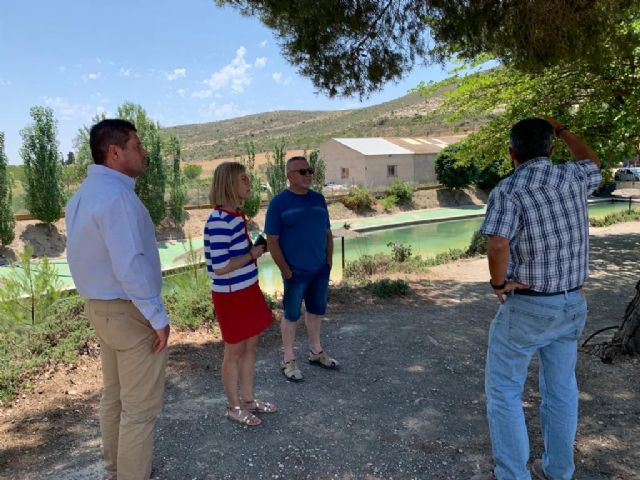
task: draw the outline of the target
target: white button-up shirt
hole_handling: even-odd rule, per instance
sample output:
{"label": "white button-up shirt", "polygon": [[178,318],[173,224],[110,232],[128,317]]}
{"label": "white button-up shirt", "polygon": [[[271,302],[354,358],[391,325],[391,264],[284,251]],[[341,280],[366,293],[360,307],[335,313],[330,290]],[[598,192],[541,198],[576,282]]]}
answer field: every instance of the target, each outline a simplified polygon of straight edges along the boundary
{"label": "white button-up shirt", "polygon": [[85,298],[106,300],[115,299],[131,300],[156,330],[168,325],[169,320],[160,295],[162,283],[161,267],[154,226],[148,212],[134,191],[135,179],[110,168],[100,165],[89,165],[87,178],[66,205],[67,257],[70,270],[78,292]]}

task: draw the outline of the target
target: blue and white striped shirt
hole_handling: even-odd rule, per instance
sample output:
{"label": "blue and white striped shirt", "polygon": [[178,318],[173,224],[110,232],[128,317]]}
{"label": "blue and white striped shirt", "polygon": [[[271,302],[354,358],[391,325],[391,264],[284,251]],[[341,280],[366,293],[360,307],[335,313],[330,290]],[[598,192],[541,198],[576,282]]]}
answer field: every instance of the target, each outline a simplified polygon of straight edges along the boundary
{"label": "blue and white striped shirt", "polygon": [[480,232],[486,235],[494,235],[509,239],[510,249],[507,278],[529,285],[532,290],[551,293],[568,290],[582,285],[588,276],[589,224],[588,219],[587,198],[598,186],[602,178],[599,168],[590,159],[553,166],[547,157],[538,157],[530,160],[519,166],[511,176],[501,181],[490,194],[487,207],[487,213]]}
{"label": "blue and white striped shirt", "polygon": [[228,265],[232,258],[247,254],[251,247],[246,227],[246,221],[244,215],[220,209],[214,209],[206,222],[204,230],[204,254],[208,273],[212,280],[212,292],[227,293],[242,290],[256,283],[258,279],[258,273],[255,261],[250,261],[245,265],[231,272],[221,275],[216,274],[214,270],[220,269]]}

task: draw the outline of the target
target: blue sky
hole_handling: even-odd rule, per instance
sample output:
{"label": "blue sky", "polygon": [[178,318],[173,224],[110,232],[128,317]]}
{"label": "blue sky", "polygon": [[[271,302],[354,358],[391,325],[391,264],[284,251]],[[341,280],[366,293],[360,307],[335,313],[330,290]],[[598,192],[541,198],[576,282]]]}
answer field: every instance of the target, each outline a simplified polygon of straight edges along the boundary
{"label": "blue sky", "polygon": [[387,85],[384,90],[362,103],[357,99],[332,99],[316,93],[310,81],[300,75],[283,58],[273,34],[255,18],[243,17],[232,8],[217,8],[211,0],[144,0],[99,2],[70,0],[21,0],[4,2],[0,18],[0,131],[5,131],[5,149],[11,164],[23,163],[18,153],[22,142],[19,131],[30,123],[29,109],[35,105],[51,106],[58,121],[58,137],[63,154],[73,150],[72,141],[80,127],[90,124],[92,115],[102,111],[111,116],[121,103],[128,101],[141,104],[150,116],[165,126],[213,121],[250,114],[283,109],[306,110],[344,109],[375,104],[402,96],[421,81],[443,79],[447,74],[438,67],[418,67],[400,83]]}

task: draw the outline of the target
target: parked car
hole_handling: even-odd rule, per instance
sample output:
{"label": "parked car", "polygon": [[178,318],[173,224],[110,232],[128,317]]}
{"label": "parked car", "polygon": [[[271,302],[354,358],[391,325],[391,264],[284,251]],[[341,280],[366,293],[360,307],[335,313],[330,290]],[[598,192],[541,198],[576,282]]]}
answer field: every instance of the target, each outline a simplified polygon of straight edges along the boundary
{"label": "parked car", "polygon": [[624,168],[621,168],[616,171],[613,178],[617,181],[640,181],[640,167],[628,167]]}

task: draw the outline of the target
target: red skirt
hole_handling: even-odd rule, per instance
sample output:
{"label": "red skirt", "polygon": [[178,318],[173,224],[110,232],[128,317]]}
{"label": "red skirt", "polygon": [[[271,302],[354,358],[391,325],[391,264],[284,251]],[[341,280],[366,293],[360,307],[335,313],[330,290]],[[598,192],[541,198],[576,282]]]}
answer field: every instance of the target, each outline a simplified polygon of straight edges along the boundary
{"label": "red skirt", "polygon": [[212,292],[212,299],[218,323],[225,343],[235,344],[259,334],[271,325],[273,320],[271,311],[267,305],[257,282],[242,290],[226,293]]}

